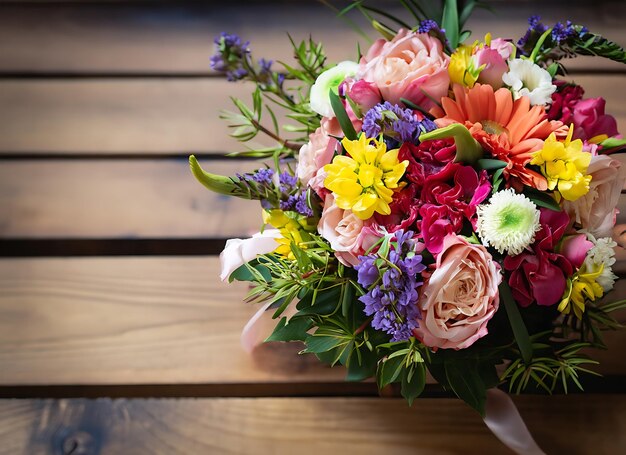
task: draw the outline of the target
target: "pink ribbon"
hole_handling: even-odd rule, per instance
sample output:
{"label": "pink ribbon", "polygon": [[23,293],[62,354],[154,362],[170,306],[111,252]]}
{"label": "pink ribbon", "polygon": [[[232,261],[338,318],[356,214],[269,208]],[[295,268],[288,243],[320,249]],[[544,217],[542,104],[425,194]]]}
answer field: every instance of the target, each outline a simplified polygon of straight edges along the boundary
{"label": "pink ribbon", "polygon": [[496,388],[487,389],[486,412],[484,419],[486,425],[498,439],[514,452],[520,455],[545,455],[534,440],[512,400],[508,394]]}
{"label": "pink ribbon", "polygon": [[[487,389],[486,410],[484,420],[486,425],[498,439],[514,452],[519,455],[545,455],[534,440],[512,400],[508,394],[496,388]],[[264,336],[260,333],[259,322],[264,313],[269,307],[271,303],[266,303],[252,316],[243,329],[240,338],[241,344],[246,353],[251,353],[258,344],[262,343]]]}

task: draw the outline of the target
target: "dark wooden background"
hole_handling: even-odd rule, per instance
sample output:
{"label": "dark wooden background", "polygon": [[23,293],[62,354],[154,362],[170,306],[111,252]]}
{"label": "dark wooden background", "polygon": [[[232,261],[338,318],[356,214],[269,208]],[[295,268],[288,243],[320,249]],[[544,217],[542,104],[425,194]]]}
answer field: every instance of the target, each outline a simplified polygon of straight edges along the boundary
{"label": "dark wooden background", "polygon": [[[217,255],[228,237],[248,235],[259,227],[257,205],[209,194],[188,174],[187,155],[194,152],[206,167],[222,174],[254,168],[254,162],[224,159],[225,153],[239,149],[217,117],[233,94],[247,99],[247,87],[228,83],[209,70],[213,37],[222,31],[236,32],[250,40],[255,56],[288,60],[290,51],[286,33],[323,40],[332,60],[354,58],[356,36],[315,1],[189,3],[185,2],[7,1],[0,3],[0,403],[0,454],[239,454],[388,453],[392,454],[509,453],[470,409],[431,386],[411,410],[397,397],[379,398],[374,383],[344,384],[342,370],[325,368],[311,358],[297,355],[299,345],[263,345],[249,355],[240,350],[239,331],[256,309],[242,303],[246,287],[219,283]],[[532,432],[548,453],[626,453],[624,332],[608,336],[612,351],[599,353],[604,380],[589,382],[590,393],[565,396],[522,396],[515,399]],[[478,38],[490,29],[494,36],[521,36],[528,16],[539,13],[548,21],[573,19],[626,45],[625,4],[621,1],[521,1],[496,1],[497,16],[481,10],[470,23]],[[571,63],[571,78],[584,86],[589,96],[606,96],[608,109],[626,132],[626,81],[624,68],[601,60],[584,59]],[[610,299],[625,298],[625,285],[621,281]],[[622,249],[616,270],[626,271]]]}

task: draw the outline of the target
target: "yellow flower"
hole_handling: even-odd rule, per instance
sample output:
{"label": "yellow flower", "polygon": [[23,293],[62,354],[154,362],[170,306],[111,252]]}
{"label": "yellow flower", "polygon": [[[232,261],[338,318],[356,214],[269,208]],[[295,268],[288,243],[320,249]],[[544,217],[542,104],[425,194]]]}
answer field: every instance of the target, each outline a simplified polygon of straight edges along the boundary
{"label": "yellow flower", "polygon": [[353,141],[343,138],[342,143],[343,147],[349,155],[341,155],[334,158],[331,164],[324,166],[324,170],[328,174],[324,182],[325,187],[334,193],[336,205],[345,210],[351,210],[358,217],[364,220],[373,216],[374,212],[386,215],[391,213],[389,204],[392,200],[393,190],[401,187],[400,181],[408,165],[408,160],[398,162],[398,149],[387,151],[385,142],[369,139],[363,134],[358,139]]}
{"label": "yellow flower", "polygon": [[476,42],[472,45],[462,45],[457,48],[455,52],[451,55],[449,63],[448,70],[450,76],[451,82],[459,84],[467,87],[472,88],[476,82],[481,71],[474,68],[472,56],[478,42]]}
{"label": "yellow flower", "polygon": [[592,177],[586,174],[591,158],[591,154],[583,151],[583,142],[579,139],[572,141],[573,126],[571,124],[567,137],[564,141],[558,141],[553,132],[545,142],[543,148],[534,154],[530,164],[540,165],[542,174],[546,177],[550,191],[557,188],[563,198],[569,201],[574,201],[589,192],[589,184]]}
{"label": "yellow flower", "polygon": [[280,231],[282,237],[275,239],[279,245],[274,252],[287,258],[294,259],[291,247],[292,242],[301,248],[306,249],[305,243],[311,240],[308,232],[315,230],[316,226],[310,223],[310,219],[306,217],[289,212],[291,216],[279,209],[272,209],[263,211],[263,220],[265,224],[269,224]]}
{"label": "yellow flower", "polygon": [[559,311],[565,314],[569,314],[572,309],[577,318],[581,319],[582,315],[585,310],[585,299],[587,298],[593,302],[603,296],[603,287],[595,281],[602,273],[605,264],[600,264],[599,269],[593,272],[588,272],[585,264],[568,282],[568,286],[562,299],[558,307]]}

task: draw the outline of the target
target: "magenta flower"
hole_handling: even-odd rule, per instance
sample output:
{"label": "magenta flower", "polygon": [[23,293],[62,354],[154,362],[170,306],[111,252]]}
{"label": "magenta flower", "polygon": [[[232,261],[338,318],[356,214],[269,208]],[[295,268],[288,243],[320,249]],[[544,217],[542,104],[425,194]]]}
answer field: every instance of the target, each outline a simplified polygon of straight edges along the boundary
{"label": "magenta flower", "polygon": [[504,269],[510,272],[509,284],[516,300],[522,307],[526,307],[535,301],[538,305],[549,306],[557,304],[562,297],[566,286],[566,279],[574,273],[572,264],[564,255],[555,252],[555,248],[564,234],[569,222],[569,216],[564,212],[558,212],[547,209],[541,209],[540,221],[541,230],[536,233],[534,244],[519,255],[506,257],[504,261]]}
{"label": "magenta flower", "polygon": [[582,100],[577,103],[574,109],[573,116],[573,120],[575,127],[575,136],[580,139],[587,140],[599,135],[606,135],[610,137],[618,135],[617,123],[614,117],[605,113],[605,107],[606,101],[600,97],[598,98],[591,98]]}

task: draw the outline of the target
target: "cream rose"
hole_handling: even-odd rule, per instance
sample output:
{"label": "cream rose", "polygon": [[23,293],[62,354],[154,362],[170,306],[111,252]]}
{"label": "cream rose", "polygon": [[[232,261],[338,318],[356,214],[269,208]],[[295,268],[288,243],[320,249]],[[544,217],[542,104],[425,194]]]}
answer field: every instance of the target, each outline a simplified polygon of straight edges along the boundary
{"label": "cream rose", "polygon": [[499,303],[498,286],[501,280],[500,267],[482,245],[469,244],[464,238],[449,234],[444,240],[443,249],[437,258],[435,270],[423,288],[418,304],[422,313],[422,318],[419,322],[420,326],[414,330],[415,336],[427,346],[438,348],[464,349],[470,346],[476,341],[487,334],[487,323],[498,309]]}
{"label": "cream rose", "polygon": [[606,237],[611,237],[616,218],[616,209],[626,177],[626,170],[619,161],[606,155],[599,155],[592,158],[587,170],[588,174],[592,176],[588,193],[574,201],[564,201],[564,210],[585,230],[597,238]]}
{"label": "cream rose", "polygon": [[350,211],[339,208],[334,202],[334,195],[328,194],[325,199],[324,208],[318,226],[318,230],[321,236],[328,240],[335,253],[338,260],[345,265],[353,267],[359,264],[358,255],[363,254],[365,250],[372,246],[380,237],[380,235],[375,235],[371,229],[367,229],[371,223],[360,219]]}
{"label": "cream rose", "polygon": [[361,60],[357,77],[373,83],[378,87],[384,100],[397,104],[404,98],[427,109],[435,105],[431,99],[438,101],[447,94],[450,81],[448,70],[449,58],[443,51],[442,43],[437,39],[427,34],[421,34],[401,29],[391,42],[380,38],[372,45],[367,53]]}

